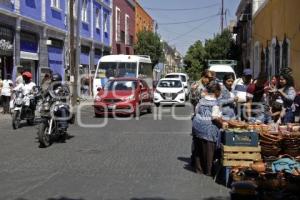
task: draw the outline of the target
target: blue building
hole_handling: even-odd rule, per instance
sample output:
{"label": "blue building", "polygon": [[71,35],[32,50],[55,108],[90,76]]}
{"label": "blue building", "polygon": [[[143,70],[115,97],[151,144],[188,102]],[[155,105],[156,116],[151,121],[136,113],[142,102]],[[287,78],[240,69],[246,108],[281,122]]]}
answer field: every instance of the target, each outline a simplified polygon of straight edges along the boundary
{"label": "blue building", "polygon": [[[2,0],[0,4],[0,78],[3,79],[7,74],[11,74],[15,78],[20,71],[27,70],[32,72],[34,81],[40,83],[45,73],[49,73],[51,71],[59,73],[65,77],[68,66],[69,44],[68,32],[69,28],[68,6],[69,0]],[[81,38],[79,47],[80,53],[80,73],[88,73],[93,71],[98,60],[101,56],[111,53],[111,26],[112,4],[111,0],[75,0],[74,6],[75,18],[75,23],[80,25],[80,32]],[[80,6],[80,15],[78,18],[75,11]],[[77,20],[80,20],[79,24]]]}

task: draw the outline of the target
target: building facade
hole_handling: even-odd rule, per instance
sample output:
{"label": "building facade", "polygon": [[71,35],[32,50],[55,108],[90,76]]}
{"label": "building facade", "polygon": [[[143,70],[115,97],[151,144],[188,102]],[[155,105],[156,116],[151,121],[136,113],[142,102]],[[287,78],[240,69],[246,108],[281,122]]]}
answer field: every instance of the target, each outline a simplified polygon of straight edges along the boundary
{"label": "building facade", "polygon": [[[45,73],[53,72],[58,73],[65,77],[68,64],[68,57],[69,53],[68,42],[69,21],[68,8],[68,0],[13,0],[4,0],[0,2],[0,36],[0,78],[4,78],[6,74],[10,74],[15,78],[20,71],[25,70],[32,72],[33,76],[33,81],[40,83]],[[111,28],[112,4],[111,0],[76,0],[74,4],[75,12],[80,5],[80,16],[75,15],[75,19],[80,21],[80,27],[81,43],[78,48],[81,50],[80,59],[80,67],[79,71],[83,73],[94,68],[95,64],[101,56],[110,52],[111,40]]]}
{"label": "building facade", "polygon": [[151,16],[144,10],[140,4],[136,1],[135,14],[135,38],[134,40],[136,44],[137,40],[137,34],[142,31],[149,31],[153,32],[154,30],[154,22]]}
{"label": "building facade", "polygon": [[292,69],[296,84],[297,89],[300,89],[300,80],[296,78],[300,76],[300,18],[296,17],[300,6],[300,1],[296,0],[265,0],[258,8],[254,10],[253,15],[252,35],[253,39],[252,43],[253,47],[253,66],[254,74],[257,75],[261,72],[269,75],[269,77],[279,73],[282,68],[288,67]]}
{"label": "building facade", "polygon": [[133,44],[134,40],[135,32],[135,4],[134,0],[114,0],[113,3],[113,21],[112,48],[112,53],[115,54],[128,54],[126,55],[134,54]]}
{"label": "building facade", "polygon": [[252,7],[252,0],[241,0],[236,12],[237,20],[237,22],[233,32],[236,33],[236,42],[240,49],[241,54],[240,55],[240,63],[239,72],[237,72],[237,74],[241,74],[242,73],[244,68],[250,68],[252,60]]}

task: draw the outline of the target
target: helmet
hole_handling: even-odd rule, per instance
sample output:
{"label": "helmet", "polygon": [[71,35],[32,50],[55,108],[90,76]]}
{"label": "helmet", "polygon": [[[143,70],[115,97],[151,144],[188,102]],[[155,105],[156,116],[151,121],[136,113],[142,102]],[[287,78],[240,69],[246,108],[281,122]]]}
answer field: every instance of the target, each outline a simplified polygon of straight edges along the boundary
{"label": "helmet", "polygon": [[26,71],[22,73],[22,76],[25,78],[32,79],[32,74],[30,72]]}
{"label": "helmet", "polygon": [[62,78],[60,74],[56,73],[52,75],[51,81],[53,82],[57,82],[62,81]]}

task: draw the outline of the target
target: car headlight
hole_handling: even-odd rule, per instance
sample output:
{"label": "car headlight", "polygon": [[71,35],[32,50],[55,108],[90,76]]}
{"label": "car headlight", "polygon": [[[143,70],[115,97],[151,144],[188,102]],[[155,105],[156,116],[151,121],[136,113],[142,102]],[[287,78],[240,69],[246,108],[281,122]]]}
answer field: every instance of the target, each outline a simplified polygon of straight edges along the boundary
{"label": "car headlight", "polygon": [[160,91],[156,89],[155,92],[155,93],[160,94],[162,94]]}
{"label": "car headlight", "polygon": [[180,94],[184,93],[184,89],[183,89],[179,91],[178,94]]}
{"label": "car headlight", "polygon": [[95,100],[96,101],[101,101],[102,98],[100,97],[102,96],[96,95]]}
{"label": "car headlight", "polygon": [[135,98],[135,96],[133,95],[132,95],[125,97],[121,98],[122,101],[128,101],[136,99]]}

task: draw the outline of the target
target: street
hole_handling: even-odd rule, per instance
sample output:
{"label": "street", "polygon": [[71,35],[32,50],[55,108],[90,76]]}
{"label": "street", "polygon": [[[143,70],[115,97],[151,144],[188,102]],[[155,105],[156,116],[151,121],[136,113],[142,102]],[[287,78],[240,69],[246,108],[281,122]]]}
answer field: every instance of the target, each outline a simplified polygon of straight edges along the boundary
{"label": "street", "polygon": [[[0,145],[0,199],[39,200],[56,200],[125,199],[153,199],[157,200],[184,199],[226,199],[229,195],[229,190],[223,186],[216,184],[211,177],[195,174],[187,165],[189,161],[191,144],[191,109],[187,107],[175,107],[176,117],[185,117],[185,120],[175,120],[171,113],[171,107],[165,107],[161,119],[155,115],[161,112],[156,110],[151,114],[143,114],[139,120],[124,117],[120,120],[113,118],[108,118],[106,126],[99,128],[87,128],[77,125],[71,125],[68,131],[70,138],[64,143],[55,143],[48,148],[40,148],[36,138],[37,126],[31,127],[26,125],[17,130],[12,130],[10,116],[1,116],[0,121],[1,138]],[[81,113],[83,124],[100,124],[106,120],[101,118],[95,118],[91,106],[84,106]]]}

